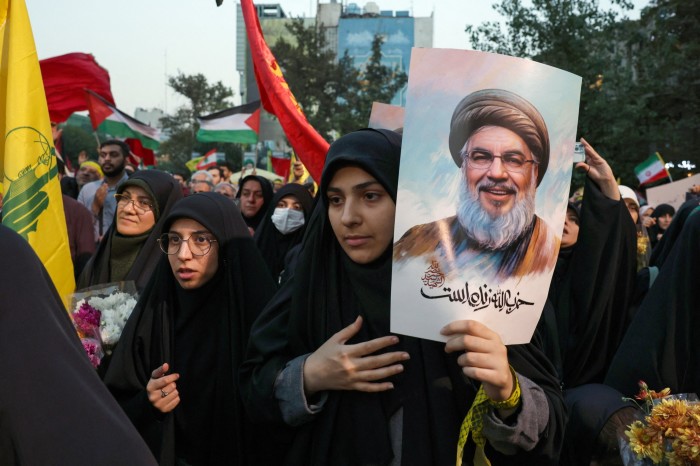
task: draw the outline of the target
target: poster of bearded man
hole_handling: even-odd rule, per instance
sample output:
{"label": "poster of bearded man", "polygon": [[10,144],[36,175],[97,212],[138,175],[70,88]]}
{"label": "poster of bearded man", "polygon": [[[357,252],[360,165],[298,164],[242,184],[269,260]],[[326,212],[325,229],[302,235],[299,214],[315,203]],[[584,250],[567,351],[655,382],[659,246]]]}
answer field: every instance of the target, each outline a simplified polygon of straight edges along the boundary
{"label": "poster of bearded man", "polygon": [[477,51],[438,49],[413,49],[408,84],[394,235],[391,313],[391,332],[445,342],[439,330],[451,321],[468,319],[480,321],[498,333],[505,344],[520,344],[529,342],[542,312],[559,250],[570,184],[580,96],[581,78],[570,73],[528,60]]}

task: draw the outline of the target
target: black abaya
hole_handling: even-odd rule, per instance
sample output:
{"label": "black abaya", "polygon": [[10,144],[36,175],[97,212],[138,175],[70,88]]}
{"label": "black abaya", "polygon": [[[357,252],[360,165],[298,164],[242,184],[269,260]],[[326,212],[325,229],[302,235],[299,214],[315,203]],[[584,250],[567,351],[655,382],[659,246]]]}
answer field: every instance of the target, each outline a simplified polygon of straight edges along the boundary
{"label": "black abaya", "polygon": [[[284,269],[286,255],[292,248],[301,242],[311,213],[313,200],[305,187],[294,183],[283,186],[273,197],[264,218],[259,226],[255,231],[255,241],[273,277],[277,278]],[[276,227],[271,219],[278,203],[283,197],[293,195],[301,204],[304,215],[305,224],[295,231],[287,234],[281,233]]]}
{"label": "black abaya", "polygon": [[99,379],[90,363],[48,274],[25,240],[4,226],[0,226],[0,303],[0,414],[0,465],[156,465],[155,461],[142,439]]}
{"label": "black abaya", "polygon": [[[214,193],[200,193],[183,199],[174,206],[163,225],[164,233],[179,218],[193,219],[207,228],[218,240],[219,265],[215,276],[200,288],[187,291],[182,289],[174,278],[167,256],[163,254],[152,281],[147,286],[126,326],[105,378],[105,382],[144,437],[162,465],[173,465],[177,456],[192,465],[213,464],[269,464],[277,450],[260,448],[258,443],[264,439],[247,421],[242,411],[236,375],[253,321],[272,295],[275,286],[235,205],[224,197]],[[162,415],[153,408],[147,398],[145,389],[152,371],[165,362],[169,363],[173,373],[181,374],[177,384],[182,402],[170,413]]]}
{"label": "black abaya", "polygon": [[700,326],[699,300],[700,296],[700,211],[696,209],[688,217],[660,271],[658,276],[636,314],[610,366],[604,382],[629,396],[637,392],[639,379],[644,380],[650,388],[657,390],[670,386],[672,393],[700,393],[700,349],[696,335]]}
{"label": "black abaya", "polygon": [[273,196],[273,189],[271,183],[266,178],[255,175],[249,175],[242,178],[239,183],[239,188],[235,199],[240,199],[245,184],[250,180],[257,181],[260,185],[262,190],[263,202],[262,206],[254,216],[250,217],[243,216],[243,219],[247,226],[251,228],[255,231],[258,227],[264,218]]}
{"label": "black abaya", "polygon": [[[283,423],[273,386],[287,362],[298,356],[313,352],[334,334],[354,321],[359,314],[365,319],[362,329],[348,344],[389,335],[389,303],[391,279],[391,247],[375,262],[365,265],[356,264],[343,252],[334,235],[327,214],[326,188],[336,171],[344,166],[358,166],[377,179],[394,199],[396,195],[400,146],[400,136],[390,131],[363,130],[346,136],[333,143],[329,151],[321,182],[320,198],[313,212],[293,273],[254,325],[246,361],[241,370],[241,389],[248,412],[260,421]],[[324,409],[315,420],[297,428],[293,445],[286,459],[286,465],[352,465],[389,464],[393,457],[389,420],[401,410],[401,464],[454,465],[460,423],[475,397],[478,386],[465,379],[454,355],[446,355],[442,343],[400,336],[400,343],[391,347],[389,351],[408,351],[411,357],[401,374],[390,378],[396,388],[387,392],[330,391]],[[487,445],[487,454],[493,464],[543,465],[556,464],[564,423],[563,404],[553,369],[544,356],[532,344],[508,347],[509,361],[517,371],[540,385],[548,397],[550,418],[547,431],[533,451],[506,458]],[[464,464],[473,456],[473,445],[468,443]]]}

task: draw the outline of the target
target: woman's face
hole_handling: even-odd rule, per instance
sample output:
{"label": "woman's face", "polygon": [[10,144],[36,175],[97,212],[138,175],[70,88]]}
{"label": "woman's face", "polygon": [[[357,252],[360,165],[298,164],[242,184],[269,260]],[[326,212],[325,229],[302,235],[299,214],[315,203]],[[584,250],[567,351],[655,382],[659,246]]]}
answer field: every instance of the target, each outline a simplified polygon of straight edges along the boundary
{"label": "woman's face", "polygon": [[632,218],[634,223],[636,224],[639,218],[639,208],[635,202],[633,200],[629,199],[624,199],[624,201],[629,212]]}
{"label": "woman's face", "polygon": [[277,203],[276,208],[289,208],[295,210],[301,211],[302,209],[301,203],[299,201],[295,196],[290,194],[290,195],[285,196]]}
{"label": "woman's face", "polygon": [[[176,253],[167,255],[174,276],[183,289],[190,290],[201,287],[214,277],[218,269],[218,250],[219,246],[213,234],[197,221],[187,218],[183,218],[175,221],[169,229],[169,233],[179,236],[179,249]],[[208,251],[200,256],[201,249],[210,246]]]}
{"label": "woman's face", "polygon": [[337,171],[330,182],[326,194],[328,202],[328,216],[336,238],[347,255],[357,264],[368,264],[380,257],[392,243],[395,212],[395,203],[383,186],[370,174],[358,167],[344,167]]}
{"label": "woman's face", "polygon": [[154,201],[145,190],[137,186],[129,186],[121,193],[121,197],[117,199],[117,222],[116,227],[119,234],[126,236],[136,236],[141,235],[151,230],[155,224],[155,216],[153,211]]}
{"label": "woman's face", "polygon": [[668,213],[658,217],[657,221],[657,225],[663,230],[667,230],[671,223],[673,218],[671,214]]}
{"label": "woman's face", "polygon": [[564,230],[562,236],[561,243],[561,247],[564,248],[572,246],[576,244],[578,238],[579,230],[579,218],[574,209],[568,208],[566,213]]}

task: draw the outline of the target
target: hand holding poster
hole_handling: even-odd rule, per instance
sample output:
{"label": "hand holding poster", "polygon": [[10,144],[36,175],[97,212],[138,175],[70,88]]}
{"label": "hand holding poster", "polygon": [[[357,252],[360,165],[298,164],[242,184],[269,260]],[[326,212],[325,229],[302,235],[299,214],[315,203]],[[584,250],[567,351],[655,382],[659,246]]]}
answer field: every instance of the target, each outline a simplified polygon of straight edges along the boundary
{"label": "hand holding poster", "polygon": [[569,73],[527,60],[473,51],[430,49],[413,49],[409,79],[396,215],[391,314],[391,331],[444,342],[439,330],[454,320],[478,320],[500,334],[505,344],[529,343],[545,302],[563,230],[577,120],[581,79]]}

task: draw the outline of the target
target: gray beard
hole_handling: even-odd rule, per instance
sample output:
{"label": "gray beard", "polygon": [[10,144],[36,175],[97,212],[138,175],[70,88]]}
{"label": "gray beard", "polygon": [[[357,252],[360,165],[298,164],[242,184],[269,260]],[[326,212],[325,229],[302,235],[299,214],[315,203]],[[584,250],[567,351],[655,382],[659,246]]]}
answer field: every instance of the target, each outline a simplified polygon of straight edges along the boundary
{"label": "gray beard", "polygon": [[521,237],[523,233],[531,224],[535,211],[535,201],[536,179],[532,177],[528,191],[522,200],[517,200],[509,212],[493,218],[482,206],[479,200],[479,188],[487,188],[499,185],[515,190],[518,196],[518,188],[511,182],[495,183],[485,178],[478,183],[473,191],[469,187],[463,172],[460,177],[459,198],[460,202],[457,211],[457,217],[468,238],[476,243],[482,248],[493,250],[499,250],[508,246]]}

